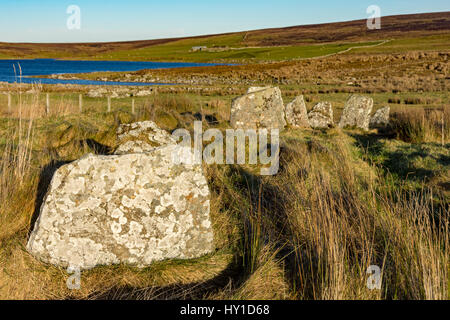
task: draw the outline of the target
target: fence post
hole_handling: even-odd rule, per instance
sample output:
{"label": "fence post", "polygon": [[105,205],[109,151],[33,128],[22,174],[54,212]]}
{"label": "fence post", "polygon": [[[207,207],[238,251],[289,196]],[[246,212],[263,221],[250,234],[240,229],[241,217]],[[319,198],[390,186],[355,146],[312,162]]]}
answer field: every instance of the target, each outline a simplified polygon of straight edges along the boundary
{"label": "fence post", "polygon": [[444,148],[445,144],[445,109],[443,109],[442,116],[442,145]]}
{"label": "fence post", "polygon": [[132,113],[134,116],[135,112],[135,101],[133,97],[132,99]]}
{"label": "fence post", "polygon": [[50,111],[50,97],[48,92],[46,95],[46,114],[49,115]]}
{"label": "fence post", "polygon": [[11,113],[12,110],[10,109],[12,109],[11,104],[12,104],[11,99],[11,94],[12,93],[8,92],[8,113]]}
{"label": "fence post", "polygon": [[79,94],[79,112],[82,113],[83,111],[83,101],[82,94]]}
{"label": "fence post", "polygon": [[111,97],[108,97],[108,110],[107,111],[108,113],[111,112]]}

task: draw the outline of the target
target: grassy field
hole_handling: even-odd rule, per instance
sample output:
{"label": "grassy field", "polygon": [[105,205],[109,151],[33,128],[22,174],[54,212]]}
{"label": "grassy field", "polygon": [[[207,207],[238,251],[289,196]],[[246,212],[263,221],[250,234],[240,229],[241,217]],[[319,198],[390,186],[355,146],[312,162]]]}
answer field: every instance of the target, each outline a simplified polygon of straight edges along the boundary
{"label": "grassy field", "polygon": [[[205,62],[220,61],[225,62],[262,61],[274,61],[316,57],[336,53],[355,46],[373,45],[386,40],[398,40],[390,50],[421,50],[428,37],[434,36],[435,42],[428,44],[438,49],[444,48],[448,42],[448,33],[450,29],[450,12],[442,12],[383,17],[383,27],[379,30],[367,31],[366,20],[360,20],[345,22],[248,31],[244,32],[181,38],[107,43],[73,43],[51,44],[16,43],[0,43],[0,58],[49,58],[72,59],[129,60],[156,61],[184,61]],[[193,46],[205,46],[209,49],[216,52],[190,52]],[[402,40],[406,37],[413,39],[424,38],[421,40]],[[372,48],[374,53],[381,49]]]}
{"label": "grassy field", "polygon": [[[44,94],[38,90],[33,94],[18,94],[13,97],[13,113],[7,113],[5,96],[1,96],[0,107],[1,158],[0,165],[0,226],[0,298],[65,299],[69,298],[98,299],[110,298],[121,299],[448,299],[448,251],[450,139],[450,130],[446,127],[443,146],[439,115],[443,115],[447,124],[450,119],[450,110],[446,108],[443,113],[423,113],[423,106],[393,105],[393,132],[388,135],[334,129],[328,132],[289,129],[282,134],[281,172],[276,176],[264,178],[255,175],[255,166],[205,166],[212,193],[212,216],[216,238],[216,252],[203,258],[189,261],[168,261],[156,263],[144,270],[128,266],[100,267],[82,274],[81,291],[69,291],[64,284],[68,276],[64,270],[40,263],[24,250],[33,215],[50,179],[51,167],[61,162],[72,161],[89,152],[104,154],[111,152],[117,145],[115,130],[119,124],[151,119],[167,130],[183,127],[192,130],[196,112],[214,116],[220,121],[215,126],[221,129],[228,128],[230,100],[235,96],[213,96],[161,93],[155,96],[136,99],[136,113],[131,113],[131,98],[114,99],[111,112],[107,112],[105,98],[85,98],[83,114],[78,111],[78,94],[57,92],[51,94],[51,114],[45,114]],[[383,290],[373,292],[366,287],[366,269],[374,263],[383,269]],[[310,96],[314,100],[344,101],[346,94]],[[389,97],[374,95],[377,108],[383,105]]]}
{"label": "grassy field", "polygon": [[441,35],[437,35],[417,37],[410,37],[393,39],[387,43],[380,46],[375,47],[371,48],[354,49],[351,53],[386,53],[390,54],[397,53],[402,53],[410,51],[422,51],[433,50],[437,51],[442,50],[448,50],[449,48],[450,34],[443,34]]}
{"label": "grassy field", "polygon": [[[178,61],[201,62],[233,62],[274,61],[309,58],[327,55],[345,51],[350,48],[362,46],[373,46],[381,43],[380,41],[376,42],[319,44],[315,45],[291,46],[269,47],[259,47],[253,48],[239,47],[227,49],[222,52],[192,52],[191,47],[207,44],[214,47],[224,45],[231,42],[235,37],[230,36],[223,39],[225,37],[212,38],[207,41],[197,40],[198,41],[187,40],[139,49],[120,51],[93,56],[92,58],[96,60],[115,60],[152,61]],[[234,45],[240,45],[237,41]]]}

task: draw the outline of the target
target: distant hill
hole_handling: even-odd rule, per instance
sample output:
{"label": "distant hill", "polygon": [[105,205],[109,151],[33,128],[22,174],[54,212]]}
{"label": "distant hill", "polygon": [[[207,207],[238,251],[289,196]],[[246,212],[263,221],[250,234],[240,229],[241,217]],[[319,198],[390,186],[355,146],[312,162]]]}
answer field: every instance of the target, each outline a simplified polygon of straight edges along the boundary
{"label": "distant hill", "polygon": [[[54,43],[50,44],[24,43],[0,43],[0,58],[72,58],[85,59],[90,58],[97,59],[140,60],[150,59],[155,60],[182,60],[179,55],[187,55],[192,46],[202,46],[237,49],[250,47],[255,48],[278,46],[299,46],[323,43],[376,41],[383,39],[417,37],[444,34],[450,33],[450,12],[432,13],[402,15],[383,17],[381,30],[368,30],[365,19],[345,22],[308,25],[248,31],[242,32],[179,38],[137,41],[94,43]],[[193,54],[186,60],[201,61],[207,61],[211,58],[226,59],[245,57],[257,57],[261,54],[261,50],[254,52],[235,52],[231,54],[222,54],[214,56],[211,52]]]}
{"label": "distant hill", "polygon": [[441,12],[437,13],[431,13],[388,16],[382,18],[382,25],[380,30],[369,30],[367,27],[367,20],[359,20],[344,22],[321,24],[298,26],[251,31],[246,38],[246,42],[250,45],[289,45],[313,42],[319,42],[342,41],[354,40],[363,41],[399,37],[436,34],[445,33],[450,31],[450,12]]}

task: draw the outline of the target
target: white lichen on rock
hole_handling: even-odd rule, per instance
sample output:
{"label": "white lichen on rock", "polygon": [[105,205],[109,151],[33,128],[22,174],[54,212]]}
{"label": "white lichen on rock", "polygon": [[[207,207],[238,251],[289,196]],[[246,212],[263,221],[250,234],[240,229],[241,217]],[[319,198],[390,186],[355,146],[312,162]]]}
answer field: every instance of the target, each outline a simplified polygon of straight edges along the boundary
{"label": "white lichen on rock", "polygon": [[391,107],[387,106],[378,110],[377,110],[373,116],[370,121],[370,126],[368,126],[372,129],[383,129],[388,127],[390,122],[390,108]]}
{"label": "white lichen on rock", "polygon": [[310,126],[314,129],[326,129],[330,128],[334,126],[333,109],[331,103],[327,102],[318,102],[313,108],[308,115],[309,121]]}
{"label": "white lichen on rock", "polygon": [[118,154],[140,153],[150,152],[161,146],[176,144],[175,140],[167,131],[160,129],[153,121],[145,121],[129,124],[122,124],[117,131],[119,143],[119,147],[116,149],[115,154],[120,155]]}
{"label": "white lichen on rock", "polygon": [[250,88],[248,93],[245,95],[234,99],[232,103],[230,121],[232,127],[236,129],[258,129],[262,128],[283,130],[286,125],[284,102],[279,88],[272,88]]}
{"label": "white lichen on rock", "polygon": [[90,154],[57,170],[53,178],[34,229],[27,245],[28,251],[44,262],[63,267],[78,267],[88,269],[100,265],[107,265],[123,263],[144,267],[155,261],[174,258],[183,259],[196,258],[213,251],[213,234],[210,218],[210,195],[208,185],[200,165],[174,164],[172,157],[180,147],[176,145],[167,145],[146,153],[108,156],[101,156]]}
{"label": "white lichen on rock", "polygon": [[295,128],[309,128],[310,126],[308,119],[306,104],[303,95],[299,95],[292,102],[286,105],[286,117],[287,123],[291,126]]}
{"label": "white lichen on rock", "polygon": [[352,95],[346,103],[339,125],[340,128],[353,127],[362,129],[366,131],[369,131],[370,116],[373,106],[373,100],[374,99],[358,95]]}

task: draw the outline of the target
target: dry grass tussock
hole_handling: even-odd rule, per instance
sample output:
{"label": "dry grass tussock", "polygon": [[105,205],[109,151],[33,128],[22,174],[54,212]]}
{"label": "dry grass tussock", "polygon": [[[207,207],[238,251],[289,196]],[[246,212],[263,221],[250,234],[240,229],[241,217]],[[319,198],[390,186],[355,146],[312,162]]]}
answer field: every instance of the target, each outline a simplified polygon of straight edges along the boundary
{"label": "dry grass tussock", "polygon": [[407,142],[417,143],[430,142],[445,144],[450,141],[450,106],[444,106],[440,109],[409,108],[396,108],[392,115],[392,126],[398,138]]}
{"label": "dry grass tussock", "polygon": [[[346,146],[339,145],[324,165],[316,155],[301,156],[301,147],[289,147],[294,155],[285,164],[285,171],[275,184],[280,204],[284,208],[286,228],[290,235],[287,240],[295,256],[292,272],[298,298],[322,299],[446,299],[448,295],[448,270],[449,244],[448,233],[449,213],[448,208],[434,208],[429,191],[413,193],[385,188],[376,173],[367,175],[367,171],[375,171],[352,161]],[[383,271],[383,286],[381,291],[371,291],[367,289],[367,268],[371,265],[378,265]]]}

